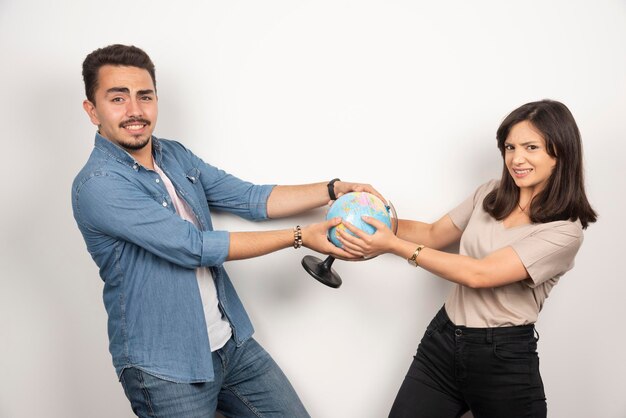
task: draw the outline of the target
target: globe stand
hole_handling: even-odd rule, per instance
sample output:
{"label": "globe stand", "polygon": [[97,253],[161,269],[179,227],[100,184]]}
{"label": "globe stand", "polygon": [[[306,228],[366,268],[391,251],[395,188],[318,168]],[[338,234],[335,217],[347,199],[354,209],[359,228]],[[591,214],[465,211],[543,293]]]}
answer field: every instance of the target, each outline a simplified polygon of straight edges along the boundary
{"label": "globe stand", "polygon": [[302,258],[302,264],[305,270],[312,276],[320,282],[332,288],[338,288],[342,285],[342,280],[338,274],[332,269],[332,265],[335,260],[334,256],[329,256],[323,261],[316,257],[311,255],[308,255]]}

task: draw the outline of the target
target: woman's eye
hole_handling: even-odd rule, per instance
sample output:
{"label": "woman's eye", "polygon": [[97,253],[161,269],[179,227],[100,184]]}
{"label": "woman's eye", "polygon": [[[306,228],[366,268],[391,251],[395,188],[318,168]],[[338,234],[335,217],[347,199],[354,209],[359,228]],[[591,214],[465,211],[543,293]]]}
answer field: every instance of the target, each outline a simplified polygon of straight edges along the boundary
{"label": "woman's eye", "polygon": [[512,150],[515,148],[511,145],[508,144],[504,146],[504,149],[508,151]]}

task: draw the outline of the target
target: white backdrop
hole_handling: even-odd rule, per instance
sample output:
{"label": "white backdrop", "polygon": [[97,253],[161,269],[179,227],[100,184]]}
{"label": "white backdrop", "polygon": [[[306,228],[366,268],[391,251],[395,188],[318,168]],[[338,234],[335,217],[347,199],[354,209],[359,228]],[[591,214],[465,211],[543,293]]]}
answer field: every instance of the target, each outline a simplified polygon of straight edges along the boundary
{"label": "white backdrop", "polygon": [[[157,67],[160,114],[156,135],[179,140],[209,162],[255,183],[295,184],[340,178],[371,183],[394,203],[401,217],[434,221],[484,182],[500,175],[501,165],[494,131],[508,111],[527,102],[549,97],[567,103],[578,122],[584,139],[588,194],[601,218],[588,229],[575,267],[553,290],[538,324],[542,370],[551,418],[626,417],[624,333],[623,213],[625,209],[624,142],[626,138],[626,4],[625,0],[571,1],[343,1],[88,1],[0,0],[0,138],[2,151],[0,225],[0,418],[132,417],[128,403],[115,376],[108,351],[101,281],[71,216],[70,183],[92,149],[94,128],[82,110],[81,60],[94,49],[113,43],[135,44],[147,50]],[[443,302],[450,285],[389,255],[361,263],[334,263],[345,283],[338,291],[322,286],[306,274],[299,261],[309,251],[289,249],[258,259],[226,264],[257,329],[256,337],[284,368],[313,417],[374,418],[386,416],[427,323]],[[252,224],[223,214],[215,219],[216,228],[233,230],[272,229],[321,220],[323,210],[299,218]]]}

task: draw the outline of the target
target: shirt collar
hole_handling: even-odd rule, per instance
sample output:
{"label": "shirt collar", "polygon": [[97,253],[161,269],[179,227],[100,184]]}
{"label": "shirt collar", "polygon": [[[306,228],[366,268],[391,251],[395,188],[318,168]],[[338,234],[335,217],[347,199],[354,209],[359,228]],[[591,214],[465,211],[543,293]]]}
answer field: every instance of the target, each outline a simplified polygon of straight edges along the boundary
{"label": "shirt collar", "polygon": [[[97,132],[95,136],[95,141],[94,146],[114,158],[118,161],[130,167],[134,168],[138,163],[134,157],[121,147],[101,135]],[[158,164],[160,164],[162,159],[162,148],[160,140],[154,136],[152,136],[152,151],[153,157]]]}

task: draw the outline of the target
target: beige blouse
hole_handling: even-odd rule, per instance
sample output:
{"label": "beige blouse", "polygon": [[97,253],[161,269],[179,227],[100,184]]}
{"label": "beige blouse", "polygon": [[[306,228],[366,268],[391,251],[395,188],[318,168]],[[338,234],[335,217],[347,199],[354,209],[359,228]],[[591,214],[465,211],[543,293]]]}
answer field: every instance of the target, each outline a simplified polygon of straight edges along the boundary
{"label": "beige blouse", "polygon": [[460,243],[460,254],[478,258],[483,258],[494,251],[510,245],[516,252],[529,274],[530,278],[500,287],[481,289],[473,289],[460,285],[455,285],[445,304],[446,311],[453,323],[470,327],[498,327],[530,324],[536,322],[539,313],[549,293],[559,280],[562,275],[573,267],[575,256],[583,241],[583,230],[580,222],[558,221],[541,224],[530,224],[507,228],[484,211],[482,205],[485,196],[498,185],[499,180],[493,180],[479,187],[476,192],[448,214],[456,226],[463,232]]}

